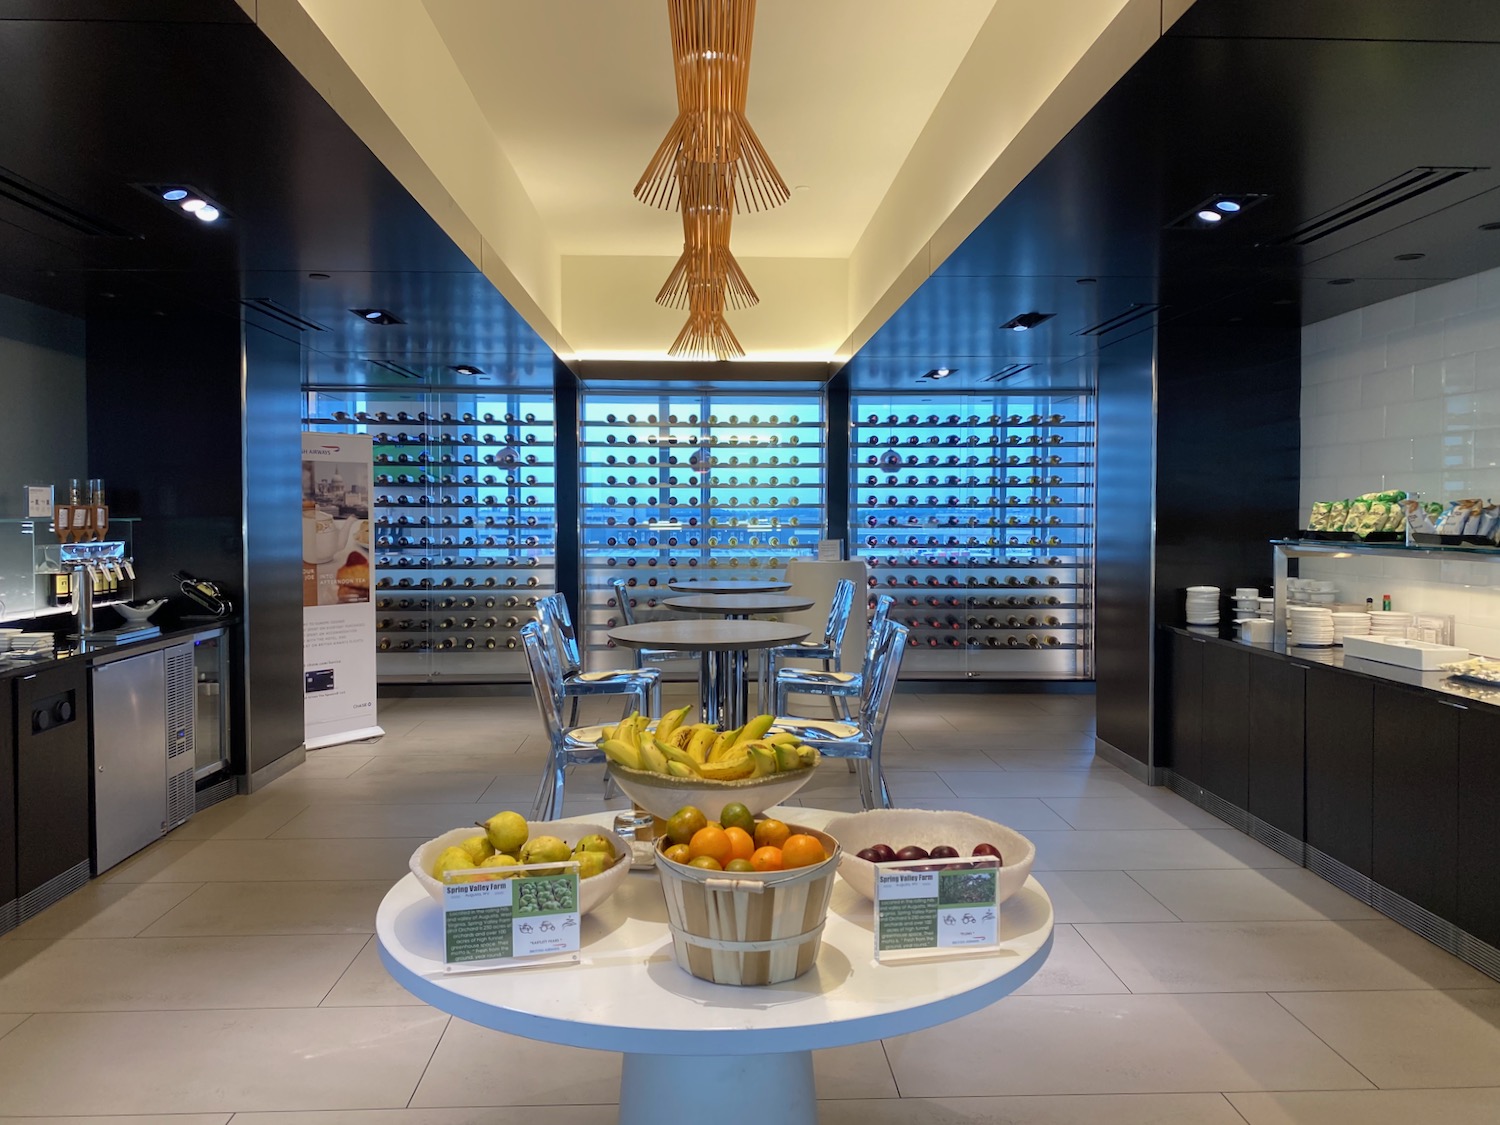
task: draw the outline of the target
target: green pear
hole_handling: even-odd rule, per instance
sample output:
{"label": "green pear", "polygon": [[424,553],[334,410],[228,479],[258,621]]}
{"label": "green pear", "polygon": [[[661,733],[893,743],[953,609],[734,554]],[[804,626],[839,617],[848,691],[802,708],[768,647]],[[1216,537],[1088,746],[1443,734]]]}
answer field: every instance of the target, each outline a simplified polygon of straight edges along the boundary
{"label": "green pear", "polygon": [[475,835],[462,841],[459,846],[467,852],[474,862],[475,867],[481,865],[483,861],[496,854],[496,850],[489,840],[486,835]]}
{"label": "green pear", "polygon": [[432,867],[432,875],[441,882],[446,871],[468,869],[478,866],[468,851],[461,847],[451,846],[444,849],[437,858]]}
{"label": "green pear", "polygon": [[596,852],[604,855],[611,863],[616,857],[616,850],[614,845],[608,837],[600,834],[590,834],[580,839],[574,846],[573,850],[575,858],[582,853]]}
{"label": "green pear", "polygon": [[[530,840],[520,849],[520,862],[525,865],[566,861],[573,858],[572,852],[564,841],[554,836],[540,836]],[[552,868],[537,871],[529,874],[539,875],[562,874],[562,868]]]}
{"label": "green pear", "polygon": [[497,852],[516,856],[528,839],[529,831],[525,818],[518,813],[506,810],[496,814],[482,824],[486,831],[489,842]]}
{"label": "green pear", "polygon": [[[483,868],[497,868],[514,867],[519,865],[518,858],[504,853],[495,853],[477,865]],[[505,878],[514,877],[514,872],[501,876]]]}
{"label": "green pear", "polygon": [[579,863],[578,874],[580,879],[587,879],[603,873],[612,866],[612,860],[601,852],[592,851],[575,853],[574,857]]}

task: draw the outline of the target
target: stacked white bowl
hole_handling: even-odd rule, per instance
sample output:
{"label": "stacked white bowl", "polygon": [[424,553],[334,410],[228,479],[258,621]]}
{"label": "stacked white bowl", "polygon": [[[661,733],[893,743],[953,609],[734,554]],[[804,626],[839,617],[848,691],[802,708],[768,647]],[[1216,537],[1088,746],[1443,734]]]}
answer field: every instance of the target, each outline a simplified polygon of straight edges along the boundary
{"label": "stacked white bowl", "polygon": [[1372,610],[1367,615],[1371,622],[1369,632],[1371,636],[1379,638],[1405,638],[1414,616],[1409,612]]}
{"label": "stacked white bowl", "polygon": [[1335,610],[1331,613],[1334,635],[1334,643],[1341,645],[1345,636],[1351,635],[1358,636],[1368,635],[1371,627],[1369,614],[1364,611],[1345,611]]}
{"label": "stacked white bowl", "polygon": [[1260,597],[1258,600],[1258,613],[1260,617],[1268,619],[1274,618],[1274,613],[1275,601],[1274,597]]}
{"label": "stacked white bowl", "polygon": [[1253,618],[1257,616],[1259,609],[1259,590],[1255,588],[1242,588],[1236,588],[1234,595],[1235,618],[1239,620]]}
{"label": "stacked white bowl", "polygon": [[1290,644],[1305,647],[1319,647],[1332,645],[1334,641],[1334,627],[1330,610],[1320,606],[1288,606],[1288,635]]}
{"label": "stacked white bowl", "polygon": [[1215,586],[1192,586],[1187,588],[1186,601],[1186,619],[1189,625],[1217,625],[1220,620],[1219,600],[1221,590]]}

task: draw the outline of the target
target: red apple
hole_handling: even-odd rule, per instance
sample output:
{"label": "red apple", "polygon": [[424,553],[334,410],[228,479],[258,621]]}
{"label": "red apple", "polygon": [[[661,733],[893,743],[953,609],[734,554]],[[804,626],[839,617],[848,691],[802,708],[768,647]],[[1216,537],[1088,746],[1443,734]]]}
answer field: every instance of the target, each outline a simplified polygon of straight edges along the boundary
{"label": "red apple", "polygon": [[930,858],[930,853],[922,847],[914,845],[908,845],[896,852],[896,859],[901,861],[922,860]]}
{"label": "red apple", "polygon": [[993,843],[984,842],[975,846],[972,850],[971,855],[978,856],[991,856],[996,858],[1002,865],[1004,861],[1000,851]]}

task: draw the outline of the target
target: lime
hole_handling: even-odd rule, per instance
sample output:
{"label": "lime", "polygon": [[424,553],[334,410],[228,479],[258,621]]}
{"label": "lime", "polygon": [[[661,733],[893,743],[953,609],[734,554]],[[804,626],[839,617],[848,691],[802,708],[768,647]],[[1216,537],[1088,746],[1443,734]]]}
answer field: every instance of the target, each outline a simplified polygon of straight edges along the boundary
{"label": "lime", "polygon": [[700,855],[690,861],[689,866],[714,871],[722,871],[723,868],[718,861],[711,856],[705,855]]}
{"label": "lime", "polygon": [[707,819],[701,810],[691,806],[686,806],[676,811],[669,820],[667,826],[667,834],[674,844],[688,844],[696,833],[708,824]]}
{"label": "lime", "polygon": [[720,818],[720,825],[725,828],[738,827],[749,833],[753,833],[755,828],[755,821],[753,816],[743,803],[733,802],[724,806]]}
{"label": "lime", "polygon": [[689,846],[685,844],[675,844],[665,849],[663,853],[666,858],[676,863],[688,864],[692,858]]}
{"label": "lime", "polygon": [[749,859],[736,858],[729,861],[724,870],[728,872],[753,872],[757,870]]}

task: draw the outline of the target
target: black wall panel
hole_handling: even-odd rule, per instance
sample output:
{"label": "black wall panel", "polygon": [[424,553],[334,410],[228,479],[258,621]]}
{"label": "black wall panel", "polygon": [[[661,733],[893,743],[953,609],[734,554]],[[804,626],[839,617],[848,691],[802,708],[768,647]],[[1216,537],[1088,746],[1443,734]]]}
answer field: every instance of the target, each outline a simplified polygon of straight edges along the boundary
{"label": "black wall panel", "polygon": [[1459,724],[1458,827],[1459,863],[1457,881],[1457,925],[1490,944],[1500,948],[1500,714],[1472,709],[1461,715]]}
{"label": "black wall panel", "polygon": [[1300,841],[1305,830],[1305,767],[1306,669],[1284,660],[1251,654],[1249,673],[1247,811]]}
{"label": "black wall panel", "polygon": [[1372,879],[1444,918],[1454,918],[1457,904],[1459,731],[1460,709],[1416,691],[1384,686],[1374,695]]}
{"label": "black wall panel", "polygon": [[1368,877],[1371,873],[1374,683],[1333,670],[1313,667],[1307,668],[1306,770],[1306,842]]}
{"label": "black wall panel", "polygon": [[1169,632],[1164,647],[1167,666],[1162,677],[1168,687],[1161,702],[1161,725],[1165,746],[1157,764],[1167,766],[1186,779],[1201,784],[1203,779],[1203,726],[1205,641]]}
{"label": "black wall panel", "polygon": [[1242,809],[1248,805],[1248,769],[1249,679],[1250,651],[1207,643],[1204,648],[1203,678],[1201,783],[1205,789]]}

